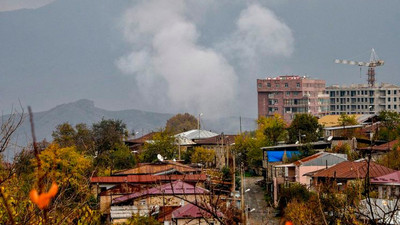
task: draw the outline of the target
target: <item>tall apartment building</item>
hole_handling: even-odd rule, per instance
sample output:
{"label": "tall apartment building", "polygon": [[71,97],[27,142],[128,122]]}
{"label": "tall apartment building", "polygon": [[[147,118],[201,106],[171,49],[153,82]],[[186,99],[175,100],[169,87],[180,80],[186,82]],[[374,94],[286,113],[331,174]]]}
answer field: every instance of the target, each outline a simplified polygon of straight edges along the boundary
{"label": "tall apartment building", "polygon": [[383,110],[392,110],[400,113],[400,87],[395,85],[382,83],[382,85],[371,87],[366,84],[360,84],[348,86],[342,86],[334,85],[326,88],[326,93],[330,95],[329,106],[330,114],[377,114]]}
{"label": "tall apartment building", "polygon": [[322,80],[311,79],[304,76],[287,75],[283,76],[279,76],[274,78],[257,79],[258,105],[258,116],[271,116],[278,112],[284,119],[289,122],[294,118],[294,114],[299,113],[310,113],[314,115],[327,115],[328,113],[329,96],[325,92],[325,86],[326,82]]}

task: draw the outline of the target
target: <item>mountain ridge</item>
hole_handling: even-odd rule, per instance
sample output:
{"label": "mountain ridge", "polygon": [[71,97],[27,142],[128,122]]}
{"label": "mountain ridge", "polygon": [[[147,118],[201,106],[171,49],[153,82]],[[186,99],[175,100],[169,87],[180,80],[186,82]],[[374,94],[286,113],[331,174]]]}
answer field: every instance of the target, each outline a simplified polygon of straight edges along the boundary
{"label": "mountain ridge", "polygon": [[[102,109],[95,106],[95,102],[87,99],[81,99],[76,101],[58,105],[46,111],[36,112],[33,113],[36,137],[38,141],[46,139],[48,141],[52,140],[52,131],[54,131],[57,125],[67,122],[73,125],[80,123],[84,123],[89,126],[103,119],[118,119],[125,123],[129,131],[139,132],[136,136],[141,136],[149,132],[158,130],[164,127],[168,119],[175,114],[152,112],[135,109],[118,110],[114,111]],[[218,133],[235,134],[239,133],[240,127],[239,118],[230,116],[218,119],[207,119],[201,118],[202,128]],[[25,146],[31,142],[31,135],[29,119],[26,114],[25,120],[22,125],[18,129],[13,138],[13,142],[18,144],[18,146]],[[256,126],[255,119],[242,117],[242,130],[254,130]],[[19,151],[16,147],[14,150],[10,149],[5,153],[6,157],[12,158],[15,153]],[[8,114],[2,117],[7,118]]]}

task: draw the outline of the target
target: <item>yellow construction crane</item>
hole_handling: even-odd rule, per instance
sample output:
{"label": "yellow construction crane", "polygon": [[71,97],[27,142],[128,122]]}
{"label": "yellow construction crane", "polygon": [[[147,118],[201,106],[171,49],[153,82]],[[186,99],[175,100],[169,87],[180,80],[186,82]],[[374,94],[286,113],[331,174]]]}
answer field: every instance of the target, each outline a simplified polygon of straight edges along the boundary
{"label": "yellow construction crane", "polygon": [[360,72],[361,70],[361,66],[367,66],[368,68],[368,74],[367,72],[368,78],[368,83],[370,87],[373,87],[375,84],[375,67],[384,65],[384,61],[383,60],[379,60],[377,55],[376,54],[374,49],[372,47],[370,58],[370,62],[361,62],[349,60],[341,60],[337,59],[333,62],[343,64],[355,65],[360,66]]}

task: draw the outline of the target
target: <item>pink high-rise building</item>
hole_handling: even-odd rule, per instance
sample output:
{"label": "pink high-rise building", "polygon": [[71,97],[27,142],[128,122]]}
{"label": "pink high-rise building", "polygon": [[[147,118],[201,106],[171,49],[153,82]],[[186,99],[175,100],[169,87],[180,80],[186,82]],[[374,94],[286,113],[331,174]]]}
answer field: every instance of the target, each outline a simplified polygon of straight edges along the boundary
{"label": "pink high-rise building", "polygon": [[257,79],[258,105],[258,116],[271,116],[277,113],[283,116],[286,122],[290,122],[296,113],[309,113],[316,116],[328,115],[329,95],[325,93],[325,88],[326,82],[322,80],[311,79],[305,76],[286,75],[284,76],[280,76],[273,78]]}

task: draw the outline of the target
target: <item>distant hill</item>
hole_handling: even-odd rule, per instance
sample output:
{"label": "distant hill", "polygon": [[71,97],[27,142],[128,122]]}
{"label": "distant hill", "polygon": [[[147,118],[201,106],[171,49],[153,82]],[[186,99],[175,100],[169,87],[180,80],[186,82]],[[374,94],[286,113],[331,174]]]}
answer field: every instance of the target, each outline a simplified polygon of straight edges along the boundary
{"label": "distant hill", "polygon": [[[47,111],[34,113],[34,121],[37,140],[41,140],[45,139],[49,141],[52,140],[52,132],[56,126],[62,123],[68,122],[73,125],[80,123],[86,123],[89,127],[94,123],[99,121],[103,118],[108,119],[120,119],[126,124],[129,131],[136,130],[138,137],[151,131],[155,131],[165,126],[166,122],[174,114],[150,112],[133,109],[128,110],[114,111],[106,110],[96,107],[93,101],[84,99],[75,102],[59,105]],[[235,134],[239,133],[240,127],[239,117],[225,117],[225,118],[209,120],[201,120],[202,124],[202,128],[218,133]],[[16,147],[11,147],[5,155],[9,160],[19,150],[21,146],[25,146],[31,142],[31,136],[29,120],[27,116],[24,122],[14,137],[13,142],[19,145]],[[242,130],[254,130],[256,126],[255,119],[247,118],[242,118]]]}

